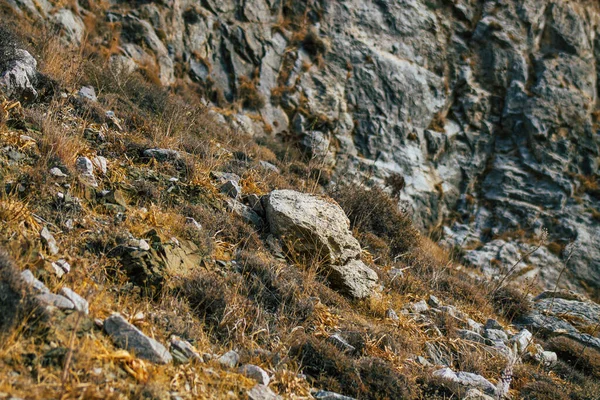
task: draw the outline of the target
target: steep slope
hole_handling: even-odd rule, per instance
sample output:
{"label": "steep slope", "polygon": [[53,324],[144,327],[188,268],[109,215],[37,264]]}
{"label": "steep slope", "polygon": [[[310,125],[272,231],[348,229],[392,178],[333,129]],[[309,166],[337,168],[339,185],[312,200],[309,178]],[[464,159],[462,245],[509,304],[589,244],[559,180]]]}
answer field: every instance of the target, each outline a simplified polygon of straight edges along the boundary
{"label": "steep slope", "polygon": [[[202,5],[174,2],[71,3],[16,0],[0,4],[0,398],[276,399],[280,398],[355,399],[540,398],[594,399],[600,390],[600,308],[584,295],[562,290],[545,291],[533,280],[513,286],[514,277],[527,278],[540,266],[547,286],[572,285],[595,267],[594,236],[581,255],[562,248],[570,236],[559,228],[564,223],[583,241],[584,233],[594,231],[595,174],[586,170],[595,139],[585,142],[589,107],[565,114],[585,88],[592,46],[573,38],[592,29],[595,6],[534,3],[477,6],[410,2],[238,3],[203,1]],[[538,167],[523,150],[511,151],[508,144],[523,145],[517,131],[529,138],[525,148],[565,155],[564,164],[544,162],[553,178],[586,183],[551,208],[558,190],[541,175],[530,176]],[[519,66],[517,54],[505,41],[517,41],[517,28],[535,17],[546,22],[531,34],[540,41],[527,62],[526,75],[494,69],[500,61]],[[530,130],[560,120],[571,124],[560,147],[553,132],[545,141]],[[444,222],[448,253],[418,231]],[[542,224],[506,226],[523,209],[542,214]],[[555,230],[539,244],[533,236],[550,217]],[[569,63],[548,71],[533,62],[553,64],[570,53]],[[460,171],[455,191],[439,178]],[[555,253],[563,252],[569,272]],[[492,13],[511,24],[493,22]],[[471,269],[462,259],[484,267]],[[587,260],[586,269],[571,268]],[[550,100],[560,106],[553,115]]]}
{"label": "steep slope", "polygon": [[53,8],[51,4],[10,3],[21,12],[54,24],[73,42],[86,41],[118,64],[141,69],[164,85],[194,85],[218,106],[230,109],[225,114],[235,127],[258,137],[279,134],[300,144],[321,168],[333,170],[338,180],[382,185],[400,175],[405,185],[400,197],[414,211],[416,224],[445,238],[446,244],[469,247],[468,261],[496,275],[527,253],[530,242],[544,230],[549,233],[535,263],[521,262],[524,280],[539,276],[541,285],[552,288],[570,253],[565,247],[573,241],[579,249],[570,261],[561,285],[597,291],[600,274],[598,179],[598,36],[600,12],[595,2],[541,0],[497,1],[400,1],[290,2],[246,1],[204,1],[143,2],[132,6],[124,2],[88,3],[87,8]]}

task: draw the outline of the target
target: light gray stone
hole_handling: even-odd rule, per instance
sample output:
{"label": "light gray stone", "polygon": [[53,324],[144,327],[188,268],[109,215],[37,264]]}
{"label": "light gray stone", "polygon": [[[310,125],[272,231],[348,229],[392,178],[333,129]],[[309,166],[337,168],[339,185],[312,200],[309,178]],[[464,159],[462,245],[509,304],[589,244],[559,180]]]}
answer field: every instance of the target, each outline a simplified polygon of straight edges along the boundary
{"label": "light gray stone", "polygon": [[75,309],[83,314],[88,315],[89,313],[89,304],[86,299],[85,299],[71,289],[67,287],[63,287],[60,292],[60,294],[70,300],[73,304]]}
{"label": "light gray stone", "polygon": [[50,254],[54,255],[58,253],[59,249],[55,238],[54,237],[47,228],[48,227],[44,227],[41,231],[40,233],[40,237],[42,241],[42,242]]}
{"label": "light gray stone", "polygon": [[454,382],[466,387],[473,388],[483,391],[486,395],[495,395],[496,387],[486,379],[480,375],[461,371],[457,373],[449,368],[444,368],[433,372],[433,376],[437,377],[443,380]]}
{"label": "light gray stone", "polygon": [[268,387],[264,385],[258,384],[247,392],[248,398],[250,400],[280,400],[283,398],[276,394]]}
{"label": "light gray stone", "polygon": [[38,292],[44,294],[50,293],[50,290],[40,281],[36,278],[35,278],[33,274],[29,269],[22,271],[21,276],[26,283],[32,287]]}
{"label": "light gray stone", "polygon": [[509,342],[516,344],[517,350],[521,354],[525,352],[527,348],[532,342],[533,335],[527,329],[523,329],[518,333],[511,338]]}
{"label": "light gray stone", "polygon": [[147,336],[137,328],[128,322],[119,314],[115,313],[106,319],[103,325],[105,332],[109,335],[116,345],[127,350],[134,352],[137,357],[159,364],[168,364],[172,362],[172,357],[166,348],[157,341]]}
{"label": "light gray stone", "polygon": [[268,387],[270,380],[269,376],[267,372],[261,368],[255,365],[250,364],[246,364],[239,368],[239,373],[251,379],[255,380],[258,384],[263,385]]}
{"label": "light gray stone", "polygon": [[227,352],[217,359],[217,362],[223,366],[229,368],[235,368],[239,363],[240,358],[239,354],[235,351],[231,350],[231,351]]}
{"label": "light gray stone", "polygon": [[5,70],[0,72],[0,87],[7,96],[16,98],[22,100],[31,100],[36,98],[38,94],[35,88],[38,79],[37,62],[33,56],[25,50],[19,49],[15,49],[13,59],[8,61]]}
{"label": "light gray stone", "polygon": [[56,307],[60,309],[70,310],[75,308],[74,304],[67,298],[63,296],[50,293],[44,293],[36,295],[36,299],[42,303],[47,305]]}

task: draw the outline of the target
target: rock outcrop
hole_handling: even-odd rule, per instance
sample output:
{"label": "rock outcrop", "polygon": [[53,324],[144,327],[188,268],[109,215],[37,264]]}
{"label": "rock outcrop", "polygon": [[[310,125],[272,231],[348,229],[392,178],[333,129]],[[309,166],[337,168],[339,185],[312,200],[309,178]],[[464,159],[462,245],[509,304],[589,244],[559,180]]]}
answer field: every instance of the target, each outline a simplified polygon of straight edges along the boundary
{"label": "rock outcrop", "polygon": [[307,258],[315,262],[323,264],[331,285],[343,293],[355,298],[369,297],[372,288],[378,280],[377,274],[359,259],[361,250],[360,245],[349,229],[350,223],[343,210],[331,199],[297,192],[290,190],[275,190],[264,199],[264,207],[268,223],[272,233],[281,238],[291,250],[297,252],[299,256]]}

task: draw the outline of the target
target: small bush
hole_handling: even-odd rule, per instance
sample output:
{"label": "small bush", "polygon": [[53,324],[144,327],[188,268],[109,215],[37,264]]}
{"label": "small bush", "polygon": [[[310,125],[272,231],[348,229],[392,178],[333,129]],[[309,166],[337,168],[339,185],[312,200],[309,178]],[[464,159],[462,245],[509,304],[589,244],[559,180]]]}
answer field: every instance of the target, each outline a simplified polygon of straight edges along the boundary
{"label": "small bush", "polygon": [[[418,231],[412,224],[410,217],[399,209],[397,203],[393,200],[380,188],[372,188],[371,190],[361,187],[346,185],[336,187],[330,194],[345,211],[350,220],[352,229],[362,233],[371,233],[385,240],[389,246],[389,254],[380,254],[385,258],[393,258],[417,246],[420,235]],[[368,245],[363,238],[363,244]]]}
{"label": "small bush", "polygon": [[313,57],[325,54],[327,52],[328,48],[327,42],[323,39],[315,29],[309,29],[304,36],[301,42],[302,48]]}
{"label": "small bush", "polygon": [[505,317],[508,321],[512,321],[525,315],[531,311],[531,304],[526,294],[515,288],[506,286],[494,291],[490,294],[491,303],[497,312]]}
{"label": "small bush", "polygon": [[240,84],[238,88],[238,98],[241,99],[243,107],[247,109],[256,111],[261,109],[265,106],[266,102],[264,97],[258,90],[254,82],[244,77],[240,78]]}
{"label": "small bush", "polygon": [[546,346],[547,350],[556,352],[558,357],[575,369],[580,371],[589,376],[600,378],[600,352],[566,337],[556,337],[549,340]]}
{"label": "small bush", "polygon": [[564,388],[550,381],[539,381],[526,384],[522,389],[520,393],[523,400],[568,400],[569,398]]}

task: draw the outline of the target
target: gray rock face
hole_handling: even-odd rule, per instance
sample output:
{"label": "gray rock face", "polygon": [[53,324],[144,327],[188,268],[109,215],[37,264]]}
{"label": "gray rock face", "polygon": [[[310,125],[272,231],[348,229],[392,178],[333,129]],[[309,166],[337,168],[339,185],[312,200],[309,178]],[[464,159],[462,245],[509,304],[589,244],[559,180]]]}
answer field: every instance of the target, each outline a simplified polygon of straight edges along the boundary
{"label": "gray rock face", "polygon": [[[568,292],[558,292],[551,295],[547,293],[538,297],[534,303],[532,311],[515,322],[517,326],[529,329],[534,333],[549,336],[564,335],[583,344],[600,350],[600,339],[583,332],[591,327],[595,326],[600,323],[600,305],[583,299]],[[566,299],[559,296],[566,296]]]}
{"label": "gray rock face", "polygon": [[35,87],[38,77],[37,66],[37,62],[33,56],[25,50],[19,49],[15,49],[13,60],[9,61],[4,71],[0,71],[0,87],[5,94],[9,97],[14,97],[23,100],[30,100],[37,97],[37,92]]}
{"label": "gray rock face", "polygon": [[104,321],[104,330],[111,338],[117,346],[134,352],[137,357],[159,364],[169,364],[172,360],[172,356],[164,346],[155,340],[147,336],[137,328],[129,323],[119,314],[113,314]]}
{"label": "gray rock face", "polygon": [[328,277],[333,287],[350,296],[357,298],[367,297],[378,279],[377,274],[358,259],[361,249],[359,244],[349,229],[349,221],[343,210],[336,203],[329,199],[288,190],[276,190],[264,199],[264,206],[267,220],[272,233],[283,239],[285,243],[299,253],[312,259],[324,261]]}

